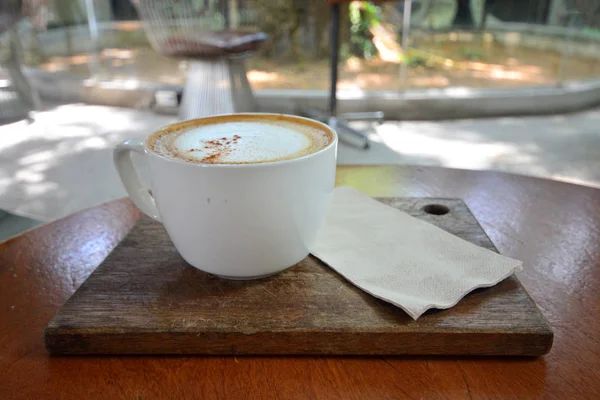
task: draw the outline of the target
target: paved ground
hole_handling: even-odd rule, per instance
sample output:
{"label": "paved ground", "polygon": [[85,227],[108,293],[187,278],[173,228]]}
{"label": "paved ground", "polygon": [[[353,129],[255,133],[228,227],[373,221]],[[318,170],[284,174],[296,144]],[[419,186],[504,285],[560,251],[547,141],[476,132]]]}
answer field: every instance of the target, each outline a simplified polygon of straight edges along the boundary
{"label": "paved ground", "polygon": [[372,151],[365,153],[350,149],[340,151],[340,163],[400,163],[430,165],[479,170],[499,170],[560,180],[592,186],[600,186],[600,108],[580,113],[550,116],[483,119],[427,122],[387,122],[376,128],[371,136],[372,140],[381,142]]}
{"label": "paved ground", "polygon": [[36,220],[29,218],[16,215],[0,210],[0,242],[19,234],[27,230],[34,228],[42,223],[42,221]]}
{"label": "paved ground", "polygon": [[[28,125],[23,122],[0,126],[0,209],[39,220],[48,221],[125,195],[113,166],[111,151],[114,145],[127,137],[144,136],[176,119],[172,116],[157,115],[150,112],[110,107],[72,104],[59,106],[37,114],[35,123]],[[356,124],[369,132],[374,146],[365,152],[342,143],[339,149],[339,164],[380,164],[399,163],[443,166],[472,169],[493,169],[545,177],[600,187],[600,109],[575,114],[540,117],[486,119],[432,122],[387,122],[379,126]]]}

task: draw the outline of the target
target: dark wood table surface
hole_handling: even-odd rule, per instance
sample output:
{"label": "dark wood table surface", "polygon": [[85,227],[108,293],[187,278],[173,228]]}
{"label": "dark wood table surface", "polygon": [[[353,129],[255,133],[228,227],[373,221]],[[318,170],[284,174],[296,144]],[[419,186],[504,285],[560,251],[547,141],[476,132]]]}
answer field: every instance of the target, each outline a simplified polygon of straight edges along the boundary
{"label": "dark wood table surface", "polygon": [[297,399],[491,398],[600,399],[600,190],[552,181],[493,172],[479,172],[426,167],[382,166],[350,166],[338,168],[338,184],[352,186],[372,196],[433,196],[463,198],[501,253],[524,261],[525,269],[518,276],[555,330],[554,347],[547,356],[538,358],[318,357],[48,357],[43,345],[43,329],[58,309],[133,226],[140,214],[127,199],[112,202],[35,229],[0,245],[0,399],[62,399],[115,398],[138,399],[191,398]]}

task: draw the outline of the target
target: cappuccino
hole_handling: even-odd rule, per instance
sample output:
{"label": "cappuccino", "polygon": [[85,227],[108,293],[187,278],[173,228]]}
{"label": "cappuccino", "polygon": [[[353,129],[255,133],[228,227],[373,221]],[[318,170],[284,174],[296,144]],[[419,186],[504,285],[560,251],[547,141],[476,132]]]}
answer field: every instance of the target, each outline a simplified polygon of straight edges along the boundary
{"label": "cappuccino", "polygon": [[172,159],[201,164],[254,164],[288,160],[305,156],[322,150],[334,141],[332,134],[319,123],[306,119],[280,115],[241,114],[187,121],[173,125],[158,131],[149,138],[148,147],[153,153]]}
{"label": "cappuccino", "polygon": [[[113,155],[115,165],[131,199],[140,210],[158,222],[162,222],[175,247],[186,261],[195,267],[211,274],[233,279],[254,279],[276,273],[296,264],[306,257],[316,241],[318,232],[326,216],[335,182],[337,142],[336,131],[322,123],[305,118],[275,114],[230,114],[181,122],[163,128],[146,138],[129,139],[116,146]],[[150,187],[142,185],[132,157],[134,153],[142,156],[148,167]]]}

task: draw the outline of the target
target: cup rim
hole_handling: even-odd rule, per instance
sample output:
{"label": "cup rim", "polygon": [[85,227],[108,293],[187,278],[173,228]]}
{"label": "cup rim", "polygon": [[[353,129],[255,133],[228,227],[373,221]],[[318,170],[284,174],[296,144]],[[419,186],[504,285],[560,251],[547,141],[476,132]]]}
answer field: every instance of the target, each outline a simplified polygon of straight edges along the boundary
{"label": "cup rim", "polygon": [[[143,145],[146,153],[164,160],[190,166],[205,168],[256,168],[290,164],[308,159],[318,155],[337,145],[338,141],[338,136],[336,131],[328,125],[322,122],[313,119],[295,115],[276,113],[228,113],[215,115],[182,121],[167,125],[155,131],[144,139]],[[285,119],[298,121],[318,126],[332,135],[333,139],[327,146],[315,152],[300,157],[283,160],[261,162],[257,163],[221,164],[217,163],[196,163],[167,157],[159,154],[151,150],[148,143],[151,137],[160,132],[178,128],[187,125],[192,125],[206,121],[217,119],[222,119],[233,116],[246,117],[252,118],[255,117],[279,117]]]}

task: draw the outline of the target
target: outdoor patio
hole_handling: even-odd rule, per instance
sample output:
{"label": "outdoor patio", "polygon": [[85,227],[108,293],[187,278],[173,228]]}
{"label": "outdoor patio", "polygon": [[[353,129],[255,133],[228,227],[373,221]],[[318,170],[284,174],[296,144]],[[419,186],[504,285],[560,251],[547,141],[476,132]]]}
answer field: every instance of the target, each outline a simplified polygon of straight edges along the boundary
{"label": "outdoor patio", "polygon": [[[372,146],[367,152],[343,142],[339,147],[338,164],[413,164],[484,170],[497,170],[567,181],[592,186],[600,186],[600,151],[596,149],[600,136],[600,109],[569,114],[565,111],[598,103],[600,68],[600,35],[597,29],[574,27],[568,20],[560,25],[504,22],[492,16],[484,30],[450,29],[449,10],[432,8],[435,22],[418,24],[402,43],[401,15],[395,15],[400,7],[386,8],[386,18],[377,17],[380,23],[362,30],[364,47],[352,48],[353,38],[343,36],[339,85],[340,110],[385,109],[389,120],[380,125],[358,122],[351,125],[368,133]],[[155,129],[175,121],[174,108],[168,114],[152,112],[156,90],[180,91],[190,64],[186,59],[163,56],[152,49],[139,21],[103,21],[86,25],[81,23],[35,32],[27,25],[21,26],[27,71],[45,99],[45,109],[35,114],[35,123],[15,122],[0,126],[0,208],[32,220],[15,218],[13,223],[4,218],[0,225],[5,237],[43,221],[49,221],[126,195],[112,165],[111,148],[125,138],[146,136]],[[293,39],[289,32],[277,32],[277,40],[247,60],[248,78],[264,111],[295,112],[296,103],[323,106],[329,82],[327,44],[316,41],[327,21],[315,20],[313,25],[302,25],[302,34]],[[242,8],[239,23],[246,30],[268,28],[258,16]],[[458,116],[504,115],[511,112],[530,114],[538,111],[555,113],[547,116],[444,120]],[[1,92],[2,116],[22,107],[11,91]],[[8,87],[7,77],[0,70],[0,83]],[[281,52],[282,45],[291,46],[291,52]]]}
{"label": "outdoor patio", "polygon": [[[147,111],[122,108],[76,104],[55,106],[36,114],[34,124],[20,122],[0,127],[0,209],[44,221],[50,221],[83,209],[126,195],[112,164],[112,148],[125,138],[146,136],[154,130],[176,120],[174,116],[158,115]],[[580,113],[550,116],[444,121],[386,121],[382,126],[357,122],[355,126],[369,131],[372,148],[365,151],[341,142],[338,154],[338,164],[405,164],[428,165],[467,169],[496,170],[529,175],[600,187],[600,151],[597,144],[600,140],[600,109]]]}

